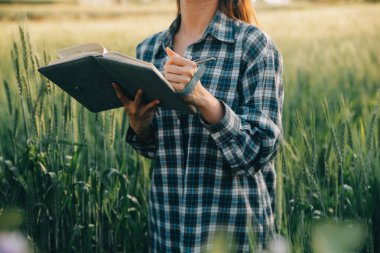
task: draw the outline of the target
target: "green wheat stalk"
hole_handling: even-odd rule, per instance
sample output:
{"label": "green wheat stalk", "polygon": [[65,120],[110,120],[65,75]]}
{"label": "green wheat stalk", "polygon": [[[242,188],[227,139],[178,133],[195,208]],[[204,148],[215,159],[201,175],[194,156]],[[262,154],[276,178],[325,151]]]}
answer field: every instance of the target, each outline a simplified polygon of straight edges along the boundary
{"label": "green wheat stalk", "polygon": [[9,84],[6,80],[3,80],[3,82],[5,89],[6,95],[6,99],[8,106],[8,111],[10,116],[12,116],[13,109],[12,104],[12,100],[13,100],[12,98],[10,89]]}
{"label": "green wheat stalk", "polygon": [[332,136],[332,140],[333,146],[337,156],[338,162],[338,172],[336,188],[336,200],[337,206],[336,210],[338,211],[339,209],[339,214],[341,218],[342,216],[342,212],[344,197],[344,190],[343,169],[343,156],[342,152],[333,123],[330,117],[329,106],[329,105],[326,99],[322,105],[323,107],[323,112],[325,116],[326,122],[330,130],[330,132]]}
{"label": "green wheat stalk", "polygon": [[19,59],[18,47],[15,40],[14,39],[12,43],[13,47],[11,53],[11,57],[13,61],[13,67],[15,71],[16,77],[16,82],[18,90],[18,92],[21,104],[22,114],[23,114],[24,130],[26,135],[26,139],[30,138],[29,137],[29,133],[28,131],[26,115],[23,100],[23,88],[20,68]]}

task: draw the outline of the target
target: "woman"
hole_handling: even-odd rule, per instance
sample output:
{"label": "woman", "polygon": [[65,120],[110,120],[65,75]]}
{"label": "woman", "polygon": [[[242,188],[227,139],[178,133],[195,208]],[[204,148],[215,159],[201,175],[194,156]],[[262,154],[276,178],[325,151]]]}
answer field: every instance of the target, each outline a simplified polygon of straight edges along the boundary
{"label": "woman", "polygon": [[256,247],[265,248],[274,230],[274,198],[275,176],[273,159],[282,134],[281,115],[283,99],[282,72],[282,58],[270,38],[252,24],[255,18],[250,0],[177,0],[178,16],[167,30],[150,36],[137,46],[137,58],[153,63],[178,92],[183,89],[197,70],[194,60],[212,56],[218,60],[207,63],[207,70],[190,94],[184,98],[187,103],[196,107],[198,111],[194,116],[160,108],[158,100],[142,105],[143,91],[138,91],[133,102],[127,99],[118,85],[114,83],[114,88],[128,115],[130,124],[126,139],[139,153],[154,160],[149,203],[149,223],[152,252],[198,252],[211,249],[216,232],[221,230],[232,236],[237,252],[250,252],[249,235],[256,234]]}

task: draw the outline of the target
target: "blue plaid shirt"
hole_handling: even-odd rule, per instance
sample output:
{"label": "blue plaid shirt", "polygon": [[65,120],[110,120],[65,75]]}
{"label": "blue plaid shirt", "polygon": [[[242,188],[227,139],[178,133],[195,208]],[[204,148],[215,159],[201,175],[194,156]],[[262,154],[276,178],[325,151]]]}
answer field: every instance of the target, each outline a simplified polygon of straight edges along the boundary
{"label": "blue plaid shirt", "polygon": [[[249,234],[256,235],[256,246],[265,247],[274,230],[274,203],[275,179],[274,158],[282,133],[281,115],[283,100],[282,67],[282,58],[272,41],[265,33],[254,26],[230,18],[218,10],[201,39],[189,46],[184,53],[184,57],[193,60],[213,56],[217,61],[207,63],[207,70],[201,79],[202,85],[223,103],[225,114],[221,121],[214,125],[208,125],[199,113],[191,115],[161,108],[153,119],[154,138],[142,143],[130,127],[125,138],[140,154],[153,159],[153,170],[149,200],[149,209],[150,247],[152,252],[198,252],[211,249],[216,233],[223,230],[234,242],[237,252],[249,252]],[[153,63],[162,73],[167,58],[164,47],[172,47],[172,39],[180,24],[180,15],[168,29],[148,37],[137,46],[137,58]]]}

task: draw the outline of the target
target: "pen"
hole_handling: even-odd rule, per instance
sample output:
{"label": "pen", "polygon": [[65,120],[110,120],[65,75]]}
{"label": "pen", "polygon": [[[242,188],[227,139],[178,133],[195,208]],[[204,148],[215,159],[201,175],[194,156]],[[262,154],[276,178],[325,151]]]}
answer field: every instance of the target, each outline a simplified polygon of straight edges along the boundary
{"label": "pen", "polygon": [[207,58],[194,61],[197,65],[199,65],[210,61],[214,61],[217,59],[213,57],[209,57]]}

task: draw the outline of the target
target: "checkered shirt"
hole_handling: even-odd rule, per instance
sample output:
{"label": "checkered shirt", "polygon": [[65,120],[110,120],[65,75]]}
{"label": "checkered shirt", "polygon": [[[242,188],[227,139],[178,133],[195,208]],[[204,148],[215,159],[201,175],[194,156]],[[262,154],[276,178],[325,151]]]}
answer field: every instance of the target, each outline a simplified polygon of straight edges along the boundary
{"label": "checkered shirt", "polygon": [[[154,137],[142,143],[130,127],[126,136],[127,142],[142,155],[153,159],[153,168],[149,198],[149,228],[151,252],[202,252],[212,249],[214,239],[220,231],[224,232],[225,238],[230,238],[235,246],[235,252],[250,252],[250,234],[255,237],[256,246],[264,249],[274,230],[274,208],[275,180],[274,157],[282,135],[281,115],[283,102],[282,58],[269,36],[256,27],[230,18],[218,10],[201,39],[192,44],[185,50],[184,57],[194,60],[212,56],[218,60],[207,64],[207,70],[201,79],[202,85],[221,102],[226,113],[219,123],[212,125],[207,124],[200,114],[191,115],[161,108],[153,118]],[[137,46],[137,58],[153,63],[162,73],[167,56],[164,50],[166,46],[173,48],[172,39],[180,24],[179,15],[168,29],[150,36]]]}

